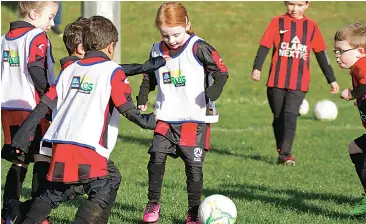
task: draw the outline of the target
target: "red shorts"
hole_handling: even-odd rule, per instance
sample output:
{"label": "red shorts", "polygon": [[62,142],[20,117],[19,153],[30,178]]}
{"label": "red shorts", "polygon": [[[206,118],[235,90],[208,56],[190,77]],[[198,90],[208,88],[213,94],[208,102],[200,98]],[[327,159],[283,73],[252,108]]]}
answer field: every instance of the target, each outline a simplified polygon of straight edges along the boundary
{"label": "red shorts", "polygon": [[53,144],[52,155],[50,167],[49,171],[47,175],[47,179],[52,182],[76,183],[80,183],[96,178],[103,178],[108,176],[108,160],[91,149],[80,146],[69,144]]}
{"label": "red shorts", "polygon": [[[1,119],[4,136],[4,145],[2,149],[2,158],[9,160],[9,159],[4,157],[10,149],[9,145],[10,146],[12,142],[12,139],[19,128],[23,122],[31,112],[25,111],[24,111],[1,110]],[[47,130],[50,125],[49,121],[43,118],[40,123],[37,127],[34,137],[34,139],[31,144],[27,158],[29,155],[28,161],[32,161],[33,155],[39,153],[40,146],[40,142]]]}

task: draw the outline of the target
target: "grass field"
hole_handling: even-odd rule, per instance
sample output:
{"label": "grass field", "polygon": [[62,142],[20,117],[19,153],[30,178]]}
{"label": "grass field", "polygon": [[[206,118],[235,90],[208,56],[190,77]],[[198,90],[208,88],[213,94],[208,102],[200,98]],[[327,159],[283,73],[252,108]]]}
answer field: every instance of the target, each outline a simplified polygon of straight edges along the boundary
{"label": "grass field", "polygon": [[[322,122],[314,120],[311,113],[298,119],[298,130],[293,149],[297,162],[296,167],[276,166],[277,154],[271,125],[272,119],[266,97],[265,82],[267,77],[270,59],[268,55],[262,74],[262,80],[258,83],[252,82],[249,75],[258,45],[259,40],[272,17],[284,13],[285,9],[282,2],[185,2],[196,34],[205,39],[219,51],[229,69],[230,77],[221,98],[217,101],[220,114],[220,122],[212,126],[212,149],[207,155],[204,167],[204,197],[218,193],[230,197],[236,204],[238,211],[237,224],[252,223],[319,223],[323,224],[344,223],[363,223],[349,218],[348,211],[360,198],[362,190],[347,151],[347,146],[350,141],[364,133],[358,117],[358,112],[351,102],[342,101],[338,95],[330,95],[330,90],[313,55],[311,57],[311,68],[312,76],[310,90],[306,97],[312,110],[316,101],[327,98],[335,102],[339,110],[338,119],[332,122]],[[140,129],[125,119],[121,119],[119,141],[111,157],[120,169],[123,178],[110,223],[140,223],[147,199],[147,163],[149,159],[147,150],[151,143],[152,132]],[[122,59],[123,63],[142,62],[146,60],[153,43],[160,40],[159,33],[154,26],[155,13],[161,2],[121,2],[121,29]],[[366,22],[365,13],[366,2],[312,2],[307,12],[307,16],[317,21],[328,46],[327,51],[341,88],[351,87],[351,81],[347,70],[339,70],[332,53],[334,32],[340,27],[348,23],[359,22]],[[159,224],[184,223],[186,211],[187,197],[185,187],[184,165],[182,161],[169,159],[164,180],[162,216]],[[52,213],[51,219],[56,223],[70,223],[81,200],[64,204]],[[8,23],[15,19],[14,3],[1,2],[1,34],[5,33],[9,27]],[[81,2],[63,2],[63,27],[80,15]],[[50,33],[50,37],[54,47],[54,56],[57,61],[66,55],[61,38]],[[141,77],[132,77],[130,81],[134,95],[138,93]],[[31,170],[24,185],[24,199],[30,197]],[[1,162],[2,174],[1,178],[3,187],[9,163]],[[150,111],[153,105],[155,93],[151,93],[149,105]],[[57,63],[56,71],[60,70]]]}

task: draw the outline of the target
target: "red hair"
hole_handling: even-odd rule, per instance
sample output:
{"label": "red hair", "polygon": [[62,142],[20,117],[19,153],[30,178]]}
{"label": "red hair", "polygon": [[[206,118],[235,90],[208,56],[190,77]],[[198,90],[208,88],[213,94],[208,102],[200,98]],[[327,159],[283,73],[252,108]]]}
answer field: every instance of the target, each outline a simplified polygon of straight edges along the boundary
{"label": "red hair", "polygon": [[[176,2],[171,2],[167,3],[163,3],[158,10],[155,22],[155,25],[159,28],[163,26],[171,27],[180,26],[186,27],[186,25],[190,22],[187,11],[184,6],[180,3]],[[194,34],[194,32],[192,29],[192,24],[187,32],[189,35]]]}

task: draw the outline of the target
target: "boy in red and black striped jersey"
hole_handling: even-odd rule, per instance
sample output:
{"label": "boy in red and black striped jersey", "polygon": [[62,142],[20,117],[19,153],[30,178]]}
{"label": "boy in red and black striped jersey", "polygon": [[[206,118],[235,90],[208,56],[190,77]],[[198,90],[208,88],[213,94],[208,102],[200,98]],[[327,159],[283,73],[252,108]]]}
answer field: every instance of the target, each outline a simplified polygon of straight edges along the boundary
{"label": "boy in red and black striped jersey", "polygon": [[[348,101],[352,100],[356,100],[355,104],[359,111],[362,124],[366,129],[366,25],[357,23],[344,26],[336,32],[334,39],[334,51],[337,62],[341,68],[350,69],[350,74],[352,78],[353,89],[348,88],[343,90],[340,97]],[[355,166],[355,168],[361,183],[364,189],[364,195],[360,203],[359,203],[351,210],[350,214],[359,217],[366,218],[366,133],[351,142],[348,147],[350,157]]]}
{"label": "boy in red and black striped jersey", "polygon": [[286,1],[285,5],[287,9],[287,13],[283,15],[274,17],[271,21],[260,42],[260,46],[255,59],[252,75],[252,79],[256,81],[260,80],[261,71],[265,58],[270,49],[273,45],[273,51],[269,77],[267,83],[267,95],[273,116],[273,126],[277,149],[279,156],[278,160],[279,164],[291,165],[295,165],[295,160],[292,154],[292,145],[294,140],[296,128],[296,124],[299,108],[304,98],[309,86],[310,76],[309,58],[311,49],[315,54],[318,62],[327,80],[331,87],[331,93],[336,93],[340,90],[336,81],[333,70],[329,62],[325,51],[326,47],[322,36],[318,26],[315,22],[304,16],[304,12],[308,8],[310,3],[307,1]]}

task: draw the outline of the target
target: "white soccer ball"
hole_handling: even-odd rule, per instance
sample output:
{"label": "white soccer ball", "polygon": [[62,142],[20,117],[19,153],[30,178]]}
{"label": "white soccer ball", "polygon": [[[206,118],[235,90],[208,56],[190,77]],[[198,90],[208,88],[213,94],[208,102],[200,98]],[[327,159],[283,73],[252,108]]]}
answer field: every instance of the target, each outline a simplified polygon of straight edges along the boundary
{"label": "white soccer ball", "polygon": [[300,106],[299,110],[299,114],[302,116],[304,116],[308,113],[309,109],[309,104],[307,100],[305,98]]}
{"label": "white soccer ball", "polygon": [[212,195],[208,197],[200,204],[198,213],[200,222],[202,224],[234,224],[236,220],[237,214],[237,210],[235,205],[231,199],[227,197],[222,195],[216,194],[217,195]]}
{"label": "white soccer ball", "polygon": [[314,115],[316,119],[323,120],[327,120],[332,121],[330,120],[335,120],[338,114],[338,112],[337,107],[335,103],[329,100],[320,100],[315,104],[314,111]]}

